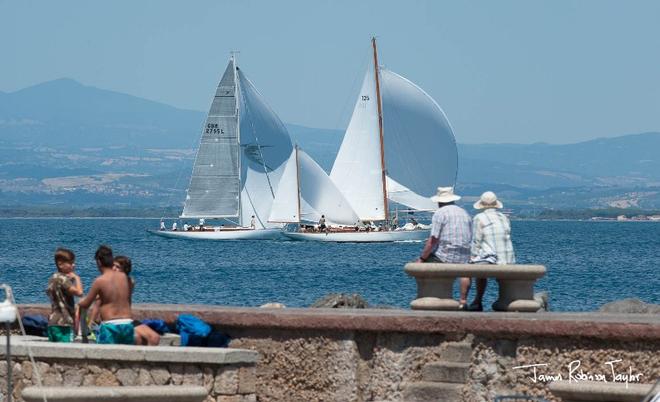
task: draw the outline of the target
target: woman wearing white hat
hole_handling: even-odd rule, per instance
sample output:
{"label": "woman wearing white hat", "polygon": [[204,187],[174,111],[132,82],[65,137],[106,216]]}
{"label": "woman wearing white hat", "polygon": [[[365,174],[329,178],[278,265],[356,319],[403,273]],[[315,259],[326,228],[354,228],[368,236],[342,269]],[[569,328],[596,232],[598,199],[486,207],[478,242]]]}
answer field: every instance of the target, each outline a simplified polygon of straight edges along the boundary
{"label": "woman wearing white hat", "polygon": [[[473,231],[470,262],[481,264],[515,264],[515,256],[511,240],[511,226],[508,218],[497,210],[504,207],[493,192],[487,191],[482,194],[479,200],[474,205],[474,209],[484,210],[473,218]],[[483,311],[482,300],[487,284],[487,278],[477,278],[476,283],[477,293],[474,301],[470,305],[469,310],[478,311]],[[469,289],[470,278],[462,278],[461,281],[466,281]]]}

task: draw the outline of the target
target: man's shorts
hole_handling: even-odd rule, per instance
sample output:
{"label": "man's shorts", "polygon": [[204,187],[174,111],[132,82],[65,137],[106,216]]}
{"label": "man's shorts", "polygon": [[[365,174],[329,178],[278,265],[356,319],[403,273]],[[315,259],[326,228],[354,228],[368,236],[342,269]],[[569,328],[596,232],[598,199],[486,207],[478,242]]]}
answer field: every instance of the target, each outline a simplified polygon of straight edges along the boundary
{"label": "man's shorts", "polygon": [[50,326],[50,324],[47,328],[47,332],[49,341],[53,342],[70,343],[74,341],[74,332],[72,327],[68,326]]}
{"label": "man's shorts", "polygon": [[99,331],[97,339],[97,344],[134,344],[134,328],[131,319],[117,319],[103,322],[99,327]]}

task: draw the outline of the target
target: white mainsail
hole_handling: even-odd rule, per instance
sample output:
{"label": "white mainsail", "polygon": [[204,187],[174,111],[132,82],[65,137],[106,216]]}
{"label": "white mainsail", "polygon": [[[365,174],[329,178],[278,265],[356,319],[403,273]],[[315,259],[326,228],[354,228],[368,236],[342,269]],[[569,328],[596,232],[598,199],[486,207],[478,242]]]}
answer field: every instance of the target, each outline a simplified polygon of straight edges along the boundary
{"label": "white mainsail", "polygon": [[[435,193],[437,186],[454,186],[457,172],[457,150],[453,131],[443,111],[429,95],[416,85],[399,75],[378,66],[382,112],[383,141],[381,145],[378,120],[377,80],[372,67],[368,69],[351,119],[330,175],[333,180],[363,221],[382,220],[386,218],[383,191],[388,199],[416,210],[433,210],[436,206],[427,198]],[[383,189],[382,168],[387,172],[386,183]],[[380,163],[382,155],[384,166]]]}
{"label": "white mainsail", "polygon": [[266,222],[285,163],[293,147],[287,130],[253,85],[236,66],[232,57],[221,80],[206,120],[183,211],[181,217],[228,218],[238,218],[238,224],[245,227],[254,214],[257,228],[277,227]]}
{"label": "white mainsail", "polygon": [[272,222],[297,223],[301,221],[315,222],[324,214],[328,224],[353,225],[357,223],[359,219],[349,203],[321,167],[305,152],[298,148],[293,151],[285,167],[273,205],[269,219]]}
{"label": "white mainsail", "polygon": [[184,207],[181,217],[187,218],[208,217],[237,217],[239,210],[239,197],[240,185],[238,132],[237,128],[236,87],[234,68],[234,60],[231,59],[218,86],[204,125],[200,144],[195,161]]}
{"label": "white mainsail", "polygon": [[362,221],[384,220],[385,214],[382,181],[382,168],[381,164],[377,97],[374,71],[371,67],[366,74],[349,124],[339,151],[330,174],[331,178],[353,207]]}

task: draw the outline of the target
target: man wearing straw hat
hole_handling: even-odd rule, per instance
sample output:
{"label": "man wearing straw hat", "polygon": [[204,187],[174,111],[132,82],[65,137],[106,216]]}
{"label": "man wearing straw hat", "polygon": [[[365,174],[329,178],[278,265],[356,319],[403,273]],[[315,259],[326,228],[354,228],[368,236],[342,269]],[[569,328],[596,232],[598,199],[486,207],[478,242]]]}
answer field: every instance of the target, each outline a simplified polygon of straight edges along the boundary
{"label": "man wearing straw hat", "polygon": [[[462,197],[453,193],[453,187],[438,187],[436,196],[430,197],[432,201],[438,203],[438,208],[433,215],[431,233],[417,262],[431,262],[464,264],[469,262],[470,254],[470,246],[472,234],[470,216],[464,209],[454,204]],[[460,309],[466,309],[467,286],[465,289],[461,288]],[[468,287],[470,278],[466,278]]]}
{"label": "man wearing straw hat", "polygon": [[[484,210],[473,218],[473,231],[470,262],[480,264],[515,264],[515,257],[511,239],[511,226],[508,218],[497,210],[504,207],[493,192],[487,191],[482,194],[479,201],[474,204],[474,209]],[[487,278],[476,278],[477,295],[468,308],[472,311],[483,311],[482,300],[487,284]],[[461,278],[461,287],[466,286],[469,291],[470,278]]]}

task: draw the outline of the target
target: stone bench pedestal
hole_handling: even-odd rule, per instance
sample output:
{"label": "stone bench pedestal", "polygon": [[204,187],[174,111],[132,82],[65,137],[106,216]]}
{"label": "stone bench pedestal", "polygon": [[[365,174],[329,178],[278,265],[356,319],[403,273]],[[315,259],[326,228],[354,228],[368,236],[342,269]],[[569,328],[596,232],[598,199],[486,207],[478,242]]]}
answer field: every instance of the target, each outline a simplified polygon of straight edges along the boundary
{"label": "stone bench pedestal", "polygon": [[460,303],[453,298],[453,285],[456,279],[461,277],[480,278],[496,278],[499,286],[499,297],[493,305],[493,310],[500,311],[535,312],[541,308],[541,304],[533,299],[533,288],[536,281],[545,274],[546,270],[544,266],[538,265],[497,265],[463,264],[421,263],[408,263],[405,267],[405,272],[416,279],[418,292],[417,299],[411,302],[411,308],[418,310],[457,310]]}

